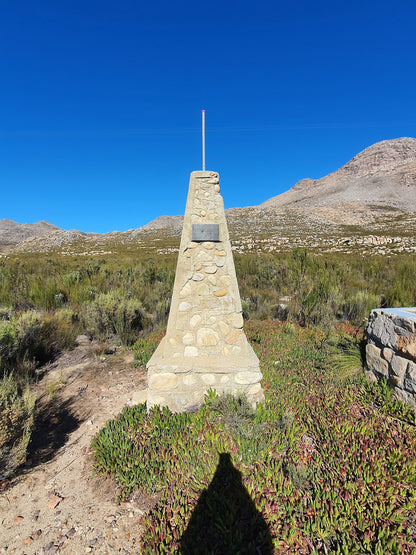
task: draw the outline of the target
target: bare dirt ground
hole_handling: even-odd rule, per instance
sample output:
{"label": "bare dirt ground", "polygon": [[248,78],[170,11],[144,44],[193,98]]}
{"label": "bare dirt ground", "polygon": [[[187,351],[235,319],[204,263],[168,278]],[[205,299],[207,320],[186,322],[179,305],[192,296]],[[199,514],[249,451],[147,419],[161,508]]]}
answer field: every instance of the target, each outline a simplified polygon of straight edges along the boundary
{"label": "bare dirt ground", "polygon": [[90,441],[105,422],[115,416],[127,405],[132,403],[133,394],[146,387],[146,374],[144,368],[134,368],[133,353],[119,348],[112,354],[97,354],[97,345],[93,345],[84,335],[79,337],[77,346],[74,350],[64,354],[52,364],[34,389],[38,400],[34,434],[29,448],[28,463],[25,469],[9,483],[2,484],[0,495],[0,553],[35,555],[48,555],[56,553],[81,554],[85,553],[108,554],[140,554],[139,542],[142,516],[151,504],[151,500],[138,495],[120,504],[116,504],[117,490],[113,483],[94,473],[90,451]]}

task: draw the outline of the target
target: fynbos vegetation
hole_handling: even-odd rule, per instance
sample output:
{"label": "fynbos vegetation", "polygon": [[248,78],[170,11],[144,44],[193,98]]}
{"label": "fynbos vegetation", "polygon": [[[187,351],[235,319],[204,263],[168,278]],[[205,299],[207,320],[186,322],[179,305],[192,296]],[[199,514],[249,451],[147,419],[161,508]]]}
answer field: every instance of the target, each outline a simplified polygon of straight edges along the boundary
{"label": "fynbos vegetation", "polygon": [[[359,340],[347,326],[329,335],[310,327],[264,322],[247,326],[248,337],[262,361],[266,402],[253,413],[243,399],[218,398],[210,394],[201,410],[192,414],[171,414],[166,410],[153,410],[147,415],[145,405],[127,408],[98,434],[92,445],[97,468],[115,479],[122,488],[122,497],[137,489],[155,497],[155,506],[144,519],[143,553],[192,553],[190,546],[198,546],[198,553],[300,553],[413,553],[416,548],[415,512],[416,453],[415,412],[394,400],[385,385],[367,385],[360,377],[343,378],[343,367],[333,363],[340,345],[348,343],[351,356],[357,360]],[[241,514],[241,502],[248,494],[254,504],[249,516]],[[229,484],[242,480],[237,493]],[[203,535],[195,523],[204,518]],[[229,463],[227,468],[220,462],[225,455]]]}
{"label": "fynbos vegetation", "polygon": [[[318,553],[323,552],[410,553],[415,549],[414,496],[416,447],[414,414],[392,399],[388,388],[363,384],[357,376],[360,359],[356,337],[333,331],[347,321],[351,331],[360,326],[373,307],[416,305],[415,257],[404,255],[391,258],[312,254],[303,248],[274,255],[235,255],[235,262],[245,318],[252,321],[247,334],[261,361],[267,402],[253,414],[242,401],[210,397],[205,406],[193,415],[173,415],[155,410],[148,416],[143,406],[125,410],[116,421],[110,422],[94,441],[97,468],[115,477],[126,496],[135,488],[157,495],[158,502],[145,520],[143,548],[147,553],[185,551],[197,532],[188,524],[200,497],[218,471],[218,452],[227,455],[233,483],[240,483],[254,503],[256,518],[242,530],[224,539],[226,552],[236,552],[254,535],[259,548],[273,541],[276,552]],[[26,387],[36,376],[38,367],[72,345],[77,334],[85,333],[100,340],[111,340],[133,347],[138,364],[145,364],[161,338],[166,323],[174,277],[176,256],[153,257],[146,254],[135,256],[128,250],[100,258],[50,256],[46,259],[31,255],[0,259],[0,456],[7,473],[23,462],[33,420],[33,404]],[[213,526],[225,530],[228,525],[220,521],[221,509]]]}

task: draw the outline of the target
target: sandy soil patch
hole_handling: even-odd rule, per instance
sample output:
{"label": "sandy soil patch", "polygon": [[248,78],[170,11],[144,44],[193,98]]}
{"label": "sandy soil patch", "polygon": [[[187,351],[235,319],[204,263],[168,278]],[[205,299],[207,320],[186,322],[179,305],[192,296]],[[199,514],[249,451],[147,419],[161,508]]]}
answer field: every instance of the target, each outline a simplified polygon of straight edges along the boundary
{"label": "sandy soil patch", "polygon": [[146,387],[146,369],[134,367],[133,353],[120,349],[112,353],[97,354],[97,345],[90,343],[86,337],[80,336],[76,349],[63,355],[50,366],[44,376],[34,388],[37,399],[37,414],[34,434],[29,450],[28,466],[9,484],[4,484],[0,496],[0,552],[9,554],[46,555],[57,553],[81,554],[86,553],[109,554],[117,553],[130,554],[139,552],[138,544],[141,531],[141,517],[151,505],[151,500],[137,495],[126,502],[116,504],[117,489],[112,482],[94,474],[89,447],[92,438],[107,420],[115,416],[127,405],[132,403],[133,393]]}

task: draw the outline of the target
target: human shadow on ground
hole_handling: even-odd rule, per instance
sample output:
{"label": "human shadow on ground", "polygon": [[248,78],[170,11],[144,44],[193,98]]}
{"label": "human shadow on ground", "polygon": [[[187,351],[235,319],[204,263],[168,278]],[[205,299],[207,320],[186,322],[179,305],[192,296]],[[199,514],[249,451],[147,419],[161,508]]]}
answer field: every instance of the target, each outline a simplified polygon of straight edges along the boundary
{"label": "human shadow on ground", "polygon": [[38,402],[35,411],[35,420],[30,442],[27,451],[27,466],[32,468],[50,460],[54,457],[59,449],[65,445],[70,434],[76,430],[84,420],[74,410],[72,406],[74,401],[71,398],[64,401],[57,396],[47,401]]}
{"label": "human shadow on ground", "polygon": [[208,488],[202,492],[187,528],[181,539],[180,552],[184,555],[209,555],[238,555],[242,554],[271,555],[273,551],[272,539],[268,526],[261,513],[256,509],[255,505],[243,484],[241,474],[232,464],[230,453],[221,453],[216,471]]}

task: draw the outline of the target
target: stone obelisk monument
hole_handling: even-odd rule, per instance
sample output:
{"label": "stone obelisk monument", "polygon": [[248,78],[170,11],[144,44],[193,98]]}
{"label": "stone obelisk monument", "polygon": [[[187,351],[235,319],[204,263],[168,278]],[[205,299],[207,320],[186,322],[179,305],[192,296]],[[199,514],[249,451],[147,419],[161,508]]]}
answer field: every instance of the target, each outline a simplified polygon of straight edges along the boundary
{"label": "stone obelisk monument", "polygon": [[265,399],[260,382],[262,377],[258,359],[248,342],[243,330],[242,310],[223,202],[220,192],[218,173],[209,171],[196,171],[191,173],[173,293],[166,335],[147,364],[148,378],[147,405],[148,409],[155,405],[166,406],[174,412],[190,411],[198,408],[204,402],[204,395],[208,389],[213,389],[220,393],[245,394],[253,406]]}

